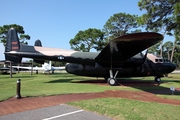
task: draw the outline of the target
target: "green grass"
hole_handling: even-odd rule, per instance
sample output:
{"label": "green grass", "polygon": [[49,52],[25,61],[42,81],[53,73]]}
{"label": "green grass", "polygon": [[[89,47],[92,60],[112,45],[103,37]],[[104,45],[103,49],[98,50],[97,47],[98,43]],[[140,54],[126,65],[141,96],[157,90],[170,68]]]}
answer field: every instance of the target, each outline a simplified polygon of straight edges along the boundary
{"label": "green grass", "polygon": [[121,120],[178,120],[180,117],[180,106],[178,106],[163,104],[148,102],[144,102],[133,100],[117,98],[101,98],[90,100],[85,100],[76,102],[72,102],[68,103],[70,105],[77,106],[81,108],[86,110],[95,112],[102,115],[108,116],[114,119]]}
{"label": "green grass", "polygon": [[[17,79],[21,79],[21,96],[25,97],[30,96],[45,96],[61,94],[85,93],[102,92],[109,90],[120,90],[143,91],[147,91],[163,89],[169,89],[170,86],[174,86],[176,88],[180,88],[180,74],[170,74],[168,78],[162,78],[163,83],[159,86],[108,86],[104,86],[96,84],[80,83],[78,82],[82,81],[93,80],[97,80],[96,78],[77,76],[65,73],[57,73],[49,75],[41,74],[42,73],[30,75],[30,73],[16,73],[18,74],[13,74],[13,78],[10,78],[9,75],[0,75],[0,101],[2,101],[15,96],[16,94],[16,83]],[[180,118],[180,106],[169,105],[149,102],[144,102],[133,100],[117,98],[103,98],[101,99],[85,100],[77,102],[72,102],[68,104],[73,105],[83,108],[87,110],[96,112],[100,114],[108,116],[115,119],[128,120],[166,120],[170,119],[175,120]],[[122,80],[133,81],[138,81],[142,82],[143,81],[150,82],[154,80],[154,77],[138,77],[134,78],[121,78]],[[155,94],[159,97],[162,97],[166,99],[173,99],[180,100],[180,96],[179,92],[174,95],[162,94]],[[101,78],[97,79],[100,80],[104,80]]]}
{"label": "green grass", "polygon": [[85,93],[102,92],[106,90],[116,90],[120,88],[121,87],[101,86],[94,84],[87,84],[79,83],[76,81],[93,79],[96,80],[96,78],[92,78],[86,77],[76,76],[65,73],[53,74],[50,75],[40,74],[37,75],[35,74],[31,76],[30,73],[20,73],[18,74],[13,74],[13,78],[9,78],[9,75],[0,75],[0,101],[5,100],[9,98],[14,97],[16,94],[16,83],[17,79],[21,78],[21,96],[25,96],[23,97],[30,96],[44,96],[62,94],[66,94],[81,93]]}
{"label": "green grass", "polygon": [[[21,96],[25,97],[30,96],[44,96],[62,94],[84,93],[103,92],[107,90],[126,90],[141,91],[145,91],[157,89],[168,88],[171,86],[173,86],[177,88],[179,87],[180,89],[180,79],[178,75],[176,74],[168,75],[171,77],[169,78],[162,78],[163,83],[159,86],[141,86],[137,87],[125,86],[104,86],[96,84],[80,83],[78,82],[80,81],[95,80],[97,80],[97,78],[96,78],[77,76],[65,73],[57,73],[49,75],[41,74],[42,73],[30,75],[30,73],[16,73],[18,74],[13,74],[13,78],[10,78],[9,75],[0,75],[0,101],[2,101],[15,96],[16,94],[16,83],[17,79],[21,79]],[[155,79],[152,77],[140,77],[136,78],[121,78],[127,80],[129,80],[134,81],[132,80],[141,81],[152,81]],[[180,99],[179,95],[175,97],[170,96],[166,95],[159,95],[162,97],[172,99]],[[99,80],[103,80],[102,78],[98,78],[98,79]]]}
{"label": "green grass", "polygon": [[167,99],[180,100],[180,94],[176,95],[158,95],[156,96],[161,97]]}

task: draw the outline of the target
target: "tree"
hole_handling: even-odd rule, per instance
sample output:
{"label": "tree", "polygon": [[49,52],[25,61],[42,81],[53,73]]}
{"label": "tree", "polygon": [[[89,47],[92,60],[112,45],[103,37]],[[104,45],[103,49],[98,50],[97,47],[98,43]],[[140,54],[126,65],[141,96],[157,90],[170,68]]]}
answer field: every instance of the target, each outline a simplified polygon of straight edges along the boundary
{"label": "tree", "polygon": [[[167,42],[163,44],[163,53],[164,51],[163,57],[169,58],[167,59],[170,60],[171,56],[170,52],[172,51],[173,46],[173,42],[169,41],[167,41]],[[166,53],[167,53],[167,54],[166,55]]]}
{"label": "tree", "polygon": [[30,40],[30,36],[26,34],[24,34],[25,32],[23,27],[19,25],[15,24],[9,24],[11,25],[6,25],[0,26],[0,35],[1,41],[0,42],[3,43],[4,47],[6,43],[6,37],[7,31],[11,28],[15,28],[18,34],[20,34],[19,38],[20,42],[24,44],[28,44],[28,43],[24,41],[26,40]]}
{"label": "tree", "polygon": [[140,6],[140,10],[146,10],[147,13],[143,14],[140,18],[142,19],[140,19],[142,23],[146,24],[146,29],[149,30],[155,30],[155,29],[159,31],[162,27],[162,26],[166,26],[166,30],[170,32],[171,30],[175,29],[178,24],[179,15],[176,14],[179,14],[179,2],[180,0],[141,0],[138,3],[139,8]]}
{"label": "tree", "polygon": [[[139,8],[140,6],[140,10],[146,10],[147,13],[142,15],[138,20],[138,24],[139,23],[146,26],[146,30],[149,31],[149,30],[152,31],[159,32],[163,30],[163,35],[167,34],[168,35],[173,35],[173,33],[178,27],[178,32],[180,32],[180,15],[179,17],[180,9],[180,0],[141,0],[138,3]],[[162,41],[161,48],[161,57],[162,55],[162,46],[163,42]]]}
{"label": "tree", "polygon": [[[136,15],[132,15],[124,13],[118,13],[116,14],[115,14],[108,19],[103,28],[103,32],[104,31],[106,36],[106,40],[109,41],[109,39],[113,39],[120,36],[124,35],[128,33],[136,31],[137,32],[138,32],[140,31],[135,29],[138,27],[137,20],[138,16]],[[135,31],[130,31],[133,30]]]}
{"label": "tree", "polygon": [[175,36],[174,45],[172,50],[171,61],[173,61],[174,53],[176,48],[177,48],[180,41],[180,34],[178,29],[176,27],[174,34]]}
{"label": "tree", "polygon": [[154,54],[159,55],[159,53],[160,49],[159,51],[160,42],[148,48],[148,52]]}
{"label": "tree", "polygon": [[90,28],[84,31],[79,31],[74,38],[75,39],[71,39],[69,42],[72,49],[85,52],[89,52],[90,50],[94,48],[94,49],[98,50],[97,51],[102,49],[104,47],[105,43],[103,40],[104,34],[101,30],[93,28]]}

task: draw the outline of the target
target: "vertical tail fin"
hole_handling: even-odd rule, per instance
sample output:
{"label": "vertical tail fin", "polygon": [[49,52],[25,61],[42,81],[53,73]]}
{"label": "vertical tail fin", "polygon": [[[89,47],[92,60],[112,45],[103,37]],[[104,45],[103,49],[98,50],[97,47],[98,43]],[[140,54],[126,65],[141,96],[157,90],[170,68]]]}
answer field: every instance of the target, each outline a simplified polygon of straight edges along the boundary
{"label": "vertical tail fin", "polygon": [[[35,41],[34,46],[37,46],[42,47],[42,44],[40,40],[39,39]],[[46,61],[45,60],[33,59],[34,62],[42,64]]]}
{"label": "vertical tail fin", "polygon": [[51,66],[51,61],[49,61],[49,65]]}
{"label": "vertical tail fin", "polygon": [[52,68],[51,61],[49,61],[49,62],[49,67],[50,71],[52,69],[51,66]]}
{"label": "vertical tail fin", "polygon": [[[16,30],[13,28],[12,28],[8,30],[7,35],[6,44],[5,48],[5,52],[15,51],[19,51],[20,49],[20,44],[18,36]],[[7,54],[5,54],[5,59],[11,61],[15,62],[16,63],[20,63],[22,59],[22,57],[9,55]]]}
{"label": "vertical tail fin", "polygon": [[46,63],[42,64],[42,68],[47,71],[47,70],[51,70],[51,61],[48,63],[44,62]]}

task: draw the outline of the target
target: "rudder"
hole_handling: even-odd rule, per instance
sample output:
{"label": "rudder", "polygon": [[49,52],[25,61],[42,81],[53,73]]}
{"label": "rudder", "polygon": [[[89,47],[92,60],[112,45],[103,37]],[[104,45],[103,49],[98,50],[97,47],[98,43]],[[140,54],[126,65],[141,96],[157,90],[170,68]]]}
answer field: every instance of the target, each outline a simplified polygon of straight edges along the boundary
{"label": "rudder", "polygon": [[[37,46],[42,47],[42,44],[40,40],[39,39],[35,41],[34,46]],[[46,61],[45,60],[33,59],[34,62],[42,64]]]}
{"label": "rudder", "polygon": [[[20,44],[18,36],[16,30],[14,28],[10,28],[7,33],[7,37],[6,41],[5,52],[15,51],[19,51],[20,49]],[[21,63],[22,57],[16,56],[5,54],[5,59],[11,61],[12,61],[16,63]]]}

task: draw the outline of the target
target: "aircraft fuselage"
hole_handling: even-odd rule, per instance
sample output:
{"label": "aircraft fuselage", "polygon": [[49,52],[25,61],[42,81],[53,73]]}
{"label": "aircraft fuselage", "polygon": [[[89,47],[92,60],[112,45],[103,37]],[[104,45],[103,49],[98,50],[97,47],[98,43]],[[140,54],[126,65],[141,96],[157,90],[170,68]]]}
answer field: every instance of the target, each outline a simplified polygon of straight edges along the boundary
{"label": "aircraft fuselage", "polygon": [[[146,59],[144,63],[138,66],[128,67],[122,67],[114,68],[113,66],[113,73],[115,73],[115,71],[119,71],[117,77],[134,77],[151,76],[159,76],[159,77],[165,74],[167,74],[171,72],[176,68],[174,64],[170,62],[164,63],[154,63],[150,60]],[[70,63],[66,65],[66,70],[68,73],[82,76],[99,77],[109,77],[109,70],[111,69],[109,65],[109,67],[103,67],[97,63],[95,66],[84,65],[78,64],[76,64]]]}

